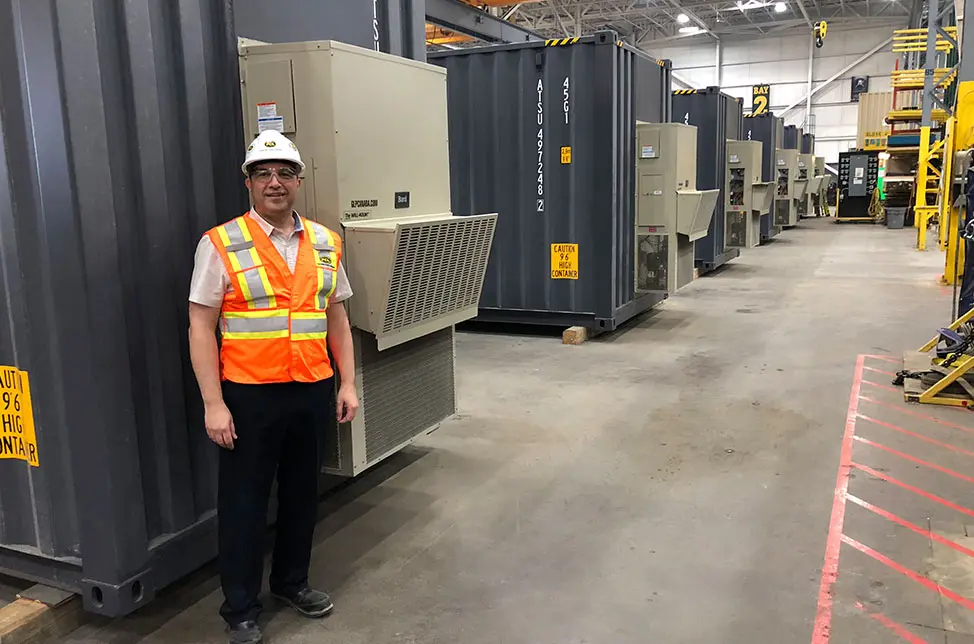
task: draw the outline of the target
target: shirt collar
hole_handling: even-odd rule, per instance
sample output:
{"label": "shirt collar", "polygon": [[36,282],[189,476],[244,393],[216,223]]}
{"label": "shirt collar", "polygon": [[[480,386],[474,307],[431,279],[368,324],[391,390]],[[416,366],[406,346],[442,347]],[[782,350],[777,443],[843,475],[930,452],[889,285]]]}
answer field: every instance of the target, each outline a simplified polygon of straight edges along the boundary
{"label": "shirt collar", "polygon": [[[278,229],[276,228],[251,209],[248,214],[252,219],[256,221],[263,231],[269,236]],[[303,219],[295,212],[292,213],[295,223],[294,232],[299,233],[304,231]]]}

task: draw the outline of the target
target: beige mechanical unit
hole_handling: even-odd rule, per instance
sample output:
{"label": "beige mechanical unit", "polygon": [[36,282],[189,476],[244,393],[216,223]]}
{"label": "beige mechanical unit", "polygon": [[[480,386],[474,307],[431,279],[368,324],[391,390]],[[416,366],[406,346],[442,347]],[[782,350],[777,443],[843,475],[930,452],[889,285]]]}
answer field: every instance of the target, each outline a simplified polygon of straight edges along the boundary
{"label": "beige mechanical unit", "polygon": [[799,179],[798,151],[793,149],[777,149],[776,154],[776,161],[775,165],[776,173],[775,197],[776,201],[774,220],[775,226],[788,227],[797,225],[799,219],[798,214],[798,202],[804,195],[808,180]]}
{"label": "beige mechanical unit", "polygon": [[827,173],[825,167],[825,157],[816,156],[814,159],[814,176],[818,181],[817,189],[812,196],[813,207],[815,216],[825,216],[824,205],[827,198],[827,192],[832,180],[832,175]]}
{"label": "beige mechanical unit", "polygon": [[815,176],[815,154],[807,153],[805,154],[799,154],[798,160],[799,174],[799,180],[805,179],[806,183],[806,188],[804,194],[798,203],[798,210],[799,218],[809,217],[814,215],[813,195],[817,195],[819,187],[822,179]]}
{"label": "beige mechanical unit", "polygon": [[265,129],[279,129],[296,143],[307,166],[296,209],[342,235],[344,242],[344,262],[354,294],[347,304],[356,344],[361,413],[351,425],[339,428],[324,461],[327,471],[354,476],[434,427],[455,412],[453,324],[475,317],[496,223],[496,214],[454,217],[450,202],[445,69],[332,41],[278,44],[240,44],[239,51],[246,141]]}
{"label": "beige mechanical unit", "polygon": [[727,140],[727,187],[725,191],[726,237],[728,247],[750,248],[759,245],[761,230],[761,217],[770,211],[773,196],[770,183],[761,181],[763,144],[759,141],[745,141]]}
{"label": "beige mechanical unit", "polygon": [[680,124],[659,124],[637,123],[637,204],[636,209],[637,289],[641,291],[657,291],[671,293],[693,280],[695,242],[707,234],[720,190],[695,190],[696,174],[697,127]]}

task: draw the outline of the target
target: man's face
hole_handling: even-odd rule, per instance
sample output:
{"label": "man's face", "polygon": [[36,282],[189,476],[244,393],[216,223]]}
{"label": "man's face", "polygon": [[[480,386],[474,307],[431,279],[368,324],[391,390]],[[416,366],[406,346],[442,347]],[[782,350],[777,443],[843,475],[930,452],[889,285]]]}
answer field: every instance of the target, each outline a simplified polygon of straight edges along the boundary
{"label": "man's face", "polygon": [[301,183],[298,167],[286,162],[269,162],[252,165],[246,184],[250,192],[255,206],[259,212],[270,214],[291,212]]}

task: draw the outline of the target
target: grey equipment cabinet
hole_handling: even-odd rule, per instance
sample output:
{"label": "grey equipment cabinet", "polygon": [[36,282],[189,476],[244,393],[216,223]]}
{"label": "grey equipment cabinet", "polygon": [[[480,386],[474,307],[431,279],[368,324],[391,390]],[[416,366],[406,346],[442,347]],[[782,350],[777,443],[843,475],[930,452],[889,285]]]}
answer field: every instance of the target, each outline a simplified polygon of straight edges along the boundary
{"label": "grey equipment cabinet", "polygon": [[736,141],[732,140],[727,142],[727,187],[725,191],[725,206],[727,222],[727,242],[729,246],[741,248],[751,248],[759,245],[761,236],[761,217],[769,212],[773,196],[770,183],[762,181],[763,145],[761,141]]}
{"label": "grey equipment cabinet", "polygon": [[775,225],[785,228],[797,225],[799,219],[798,214],[798,201],[804,196],[807,180],[798,179],[799,172],[798,159],[799,152],[795,149],[778,149],[776,153],[775,214]]}
{"label": "grey equipment cabinet", "polygon": [[638,247],[637,288],[644,291],[661,291],[672,293],[692,281],[695,261],[695,242],[707,235],[720,190],[696,190],[696,127],[679,124],[640,124],[636,127],[637,168],[636,238]]}

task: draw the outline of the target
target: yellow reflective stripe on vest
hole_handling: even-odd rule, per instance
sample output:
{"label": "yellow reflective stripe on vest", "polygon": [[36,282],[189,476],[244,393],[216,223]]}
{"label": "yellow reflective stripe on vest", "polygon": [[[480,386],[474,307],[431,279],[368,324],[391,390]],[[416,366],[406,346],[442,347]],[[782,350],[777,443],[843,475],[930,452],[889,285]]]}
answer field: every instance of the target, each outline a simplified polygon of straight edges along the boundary
{"label": "yellow reflective stripe on vest", "polygon": [[233,271],[240,277],[239,282],[243,297],[251,309],[274,309],[277,305],[276,299],[265,269],[258,254],[248,228],[240,219],[236,219],[216,229],[227,252]]}
{"label": "yellow reflective stripe on vest", "polygon": [[327,315],[323,312],[295,312],[291,314],[291,337],[293,341],[325,339],[327,335]]}
{"label": "yellow reflective stripe on vest", "polygon": [[224,338],[233,340],[282,338],[286,338],[289,334],[289,312],[285,310],[270,310],[272,311],[222,312],[222,334]]}
{"label": "yellow reflective stripe on vest", "polygon": [[315,256],[318,287],[317,294],[317,308],[322,311],[327,309],[329,299],[333,294],[337,285],[337,266],[329,266],[321,255],[326,254],[330,262],[334,263],[337,245],[334,235],[330,230],[315,223],[305,220],[305,225]]}

